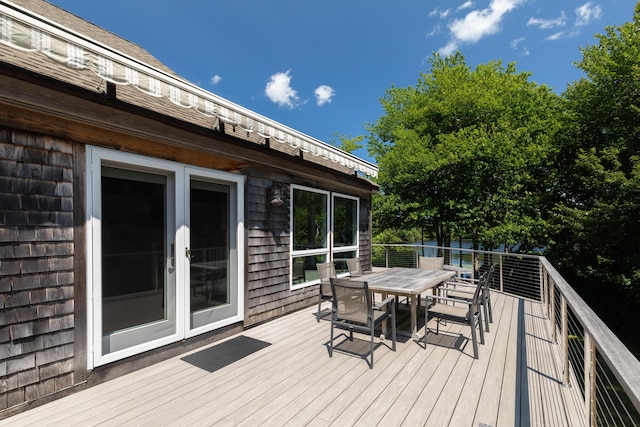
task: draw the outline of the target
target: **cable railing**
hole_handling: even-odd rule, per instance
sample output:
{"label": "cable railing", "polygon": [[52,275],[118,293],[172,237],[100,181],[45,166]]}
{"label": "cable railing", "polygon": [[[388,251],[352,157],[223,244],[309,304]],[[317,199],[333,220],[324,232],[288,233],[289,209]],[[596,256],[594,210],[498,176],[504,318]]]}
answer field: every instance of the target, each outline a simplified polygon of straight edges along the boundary
{"label": "cable railing", "polygon": [[582,408],[585,424],[593,426],[640,426],[640,362],[624,345],[573,289],[546,258],[541,256],[411,244],[398,245],[386,244],[373,244],[372,261],[374,267],[404,267],[417,268],[419,256],[444,257],[445,265],[467,269],[474,277],[494,263],[499,274],[494,275],[491,285],[494,290],[519,297],[533,300],[544,304],[552,329],[553,340],[557,347],[563,365],[560,370],[562,377],[557,379],[565,386],[573,388]]}

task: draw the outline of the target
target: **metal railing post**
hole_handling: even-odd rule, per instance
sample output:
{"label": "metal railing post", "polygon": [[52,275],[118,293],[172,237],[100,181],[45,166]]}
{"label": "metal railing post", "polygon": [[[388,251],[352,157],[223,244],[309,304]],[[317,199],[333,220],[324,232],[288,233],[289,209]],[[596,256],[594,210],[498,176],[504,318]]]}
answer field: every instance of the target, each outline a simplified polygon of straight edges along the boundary
{"label": "metal railing post", "polygon": [[561,296],[561,323],[562,345],[563,379],[563,384],[565,387],[570,386],[570,375],[569,352],[568,325],[568,317],[567,302],[565,298]]}
{"label": "metal railing post", "polygon": [[385,268],[389,268],[389,246],[385,246]]}
{"label": "metal railing post", "polygon": [[585,330],[584,337],[584,378],[585,418],[588,422],[589,425],[594,427],[597,425],[596,402],[596,363],[595,359],[596,349],[590,334]]}
{"label": "metal railing post", "polygon": [[547,309],[551,311],[548,315],[551,321],[552,327],[552,335],[554,343],[558,344],[557,324],[556,311],[555,307],[556,303],[555,296],[555,287],[553,281],[549,281],[549,287],[548,287],[550,303]]}
{"label": "metal railing post", "polygon": [[503,255],[499,255],[500,275],[499,273],[500,288],[500,292],[502,292],[504,291],[503,284],[504,286],[503,271]]}
{"label": "metal railing post", "polygon": [[546,291],[546,277],[547,279],[546,273],[545,273],[541,263],[538,260],[539,273],[540,295],[541,301],[547,309],[548,311],[548,301]]}

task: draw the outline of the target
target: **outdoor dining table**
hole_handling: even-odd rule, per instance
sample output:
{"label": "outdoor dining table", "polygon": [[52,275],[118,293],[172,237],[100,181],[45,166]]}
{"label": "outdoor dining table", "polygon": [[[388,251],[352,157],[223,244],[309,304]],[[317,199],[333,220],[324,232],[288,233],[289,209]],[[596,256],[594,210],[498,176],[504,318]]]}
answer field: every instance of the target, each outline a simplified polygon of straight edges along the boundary
{"label": "outdoor dining table", "polygon": [[[422,293],[435,288],[440,284],[456,275],[456,271],[436,270],[427,270],[411,268],[398,267],[394,267],[362,276],[352,277],[351,280],[358,281],[366,281],[371,292],[383,294],[383,300],[387,295],[391,295],[408,297],[410,302],[410,309],[411,327],[409,336],[419,338],[417,331],[417,320],[418,298]],[[399,334],[404,331],[398,331]]]}
{"label": "outdoor dining table", "polygon": [[473,270],[471,268],[465,267],[456,266],[448,265],[444,265],[443,268],[445,270],[452,271],[456,272],[456,277],[460,278],[464,276],[470,276],[473,274]]}

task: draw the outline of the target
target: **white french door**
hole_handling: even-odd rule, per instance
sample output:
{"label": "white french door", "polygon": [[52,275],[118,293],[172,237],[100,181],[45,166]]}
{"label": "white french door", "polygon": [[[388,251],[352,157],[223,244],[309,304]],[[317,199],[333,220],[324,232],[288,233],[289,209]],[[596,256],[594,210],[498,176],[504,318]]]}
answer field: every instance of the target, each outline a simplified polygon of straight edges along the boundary
{"label": "white french door", "polygon": [[185,299],[187,305],[184,312],[189,314],[186,320],[188,326],[186,335],[191,336],[228,323],[227,319],[238,317],[240,308],[238,280],[238,232],[233,226],[238,214],[238,196],[231,186],[220,180],[218,172],[187,168],[185,180],[190,188],[185,192],[186,224],[185,258],[187,264],[184,270],[185,278],[184,283],[189,284],[189,297]]}
{"label": "white french door", "polygon": [[88,300],[88,367],[92,368],[236,322],[243,319],[242,267],[243,193],[243,176],[209,170],[146,157],[90,147],[87,151]]}

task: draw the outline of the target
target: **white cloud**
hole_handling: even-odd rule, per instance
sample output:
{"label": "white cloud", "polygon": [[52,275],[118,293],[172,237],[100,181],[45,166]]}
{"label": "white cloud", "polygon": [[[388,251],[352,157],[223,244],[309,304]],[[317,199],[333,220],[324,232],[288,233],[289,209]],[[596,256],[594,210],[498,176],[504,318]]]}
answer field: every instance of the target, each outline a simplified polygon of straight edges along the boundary
{"label": "white cloud", "polygon": [[215,85],[219,83],[222,79],[223,78],[218,75],[217,74],[210,78],[210,84]]}
{"label": "white cloud", "polygon": [[458,48],[459,47],[458,43],[454,40],[452,40],[443,47],[439,49],[439,53],[444,56],[448,56],[455,52]]}
{"label": "white cloud", "polygon": [[575,9],[576,15],[577,15],[576,22],[575,26],[582,26],[590,24],[592,21],[597,20],[601,17],[602,11],[600,5],[593,6],[592,2],[588,2],[583,5]]}
{"label": "white cloud", "polygon": [[518,38],[511,41],[510,46],[513,49],[518,49],[519,44],[525,40],[524,36],[520,38]]}
{"label": "white cloud", "polygon": [[435,36],[439,34],[441,30],[440,26],[439,25],[435,25],[430,33],[427,33],[426,36],[427,38]]}
{"label": "white cloud", "polygon": [[290,73],[291,69],[284,72],[280,72],[272,75],[266,86],[265,91],[266,96],[273,102],[281,106],[285,106],[291,109],[297,105],[298,101],[297,91],[290,86],[291,78]]}
{"label": "white cloud", "polygon": [[527,26],[536,26],[540,29],[548,29],[565,26],[567,19],[564,10],[559,17],[554,19],[546,19],[530,18],[528,22],[527,21]]}
{"label": "white cloud", "polygon": [[[546,37],[545,40],[550,41],[555,41],[575,37],[580,34],[582,26],[587,25],[601,17],[602,11],[600,5],[593,5],[590,1],[575,9],[576,17],[574,25],[570,28],[556,32]],[[552,29],[565,26],[567,23],[567,17],[563,11],[560,17],[547,20],[534,18],[530,18],[526,25],[531,26],[536,26],[542,30]]]}
{"label": "white cloud", "polygon": [[562,38],[566,35],[567,32],[565,31],[562,31],[555,33],[550,36],[547,37],[546,40],[554,41]]}
{"label": "white cloud", "polygon": [[325,85],[320,85],[315,91],[316,101],[318,106],[322,106],[326,103],[331,103],[332,97],[336,94],[333,88],[329,86]]}
{"label": "white cloud", "polygon": [[520,4],[524,0],[491,0],[489,7],[481,10],[474,10],[470,12],[462,19],[456,19],[448,26],[451,33],[451,39],[446,46],[442,47],[439,52],[444,55],[448,55],[458,48],[461,43],[476,43],[484,37],[494,34],[500,31],[500,24],[504,15],[512,10]]}
{"label": "white cloud", "polygon": [[520,44],[526,39],[524,37],[518,38],[511,41],[510,46],[513,50],[520,51],[520,55],[518,56],[525,57],[530,55],[530,53],[528,47],[524,46],[520,49]]}
{"label": "white cloud", "polygon": [[433,17],[437,16],[442,19],[446,18],[451,12],[451,8],[442,10],[438,8],[434,8],[428,15],[428,17]]}
{"label": "white cloud", "polygon": [[464,3],[455,10],[459,11],[473,7],[473,1],[467,1]]}

